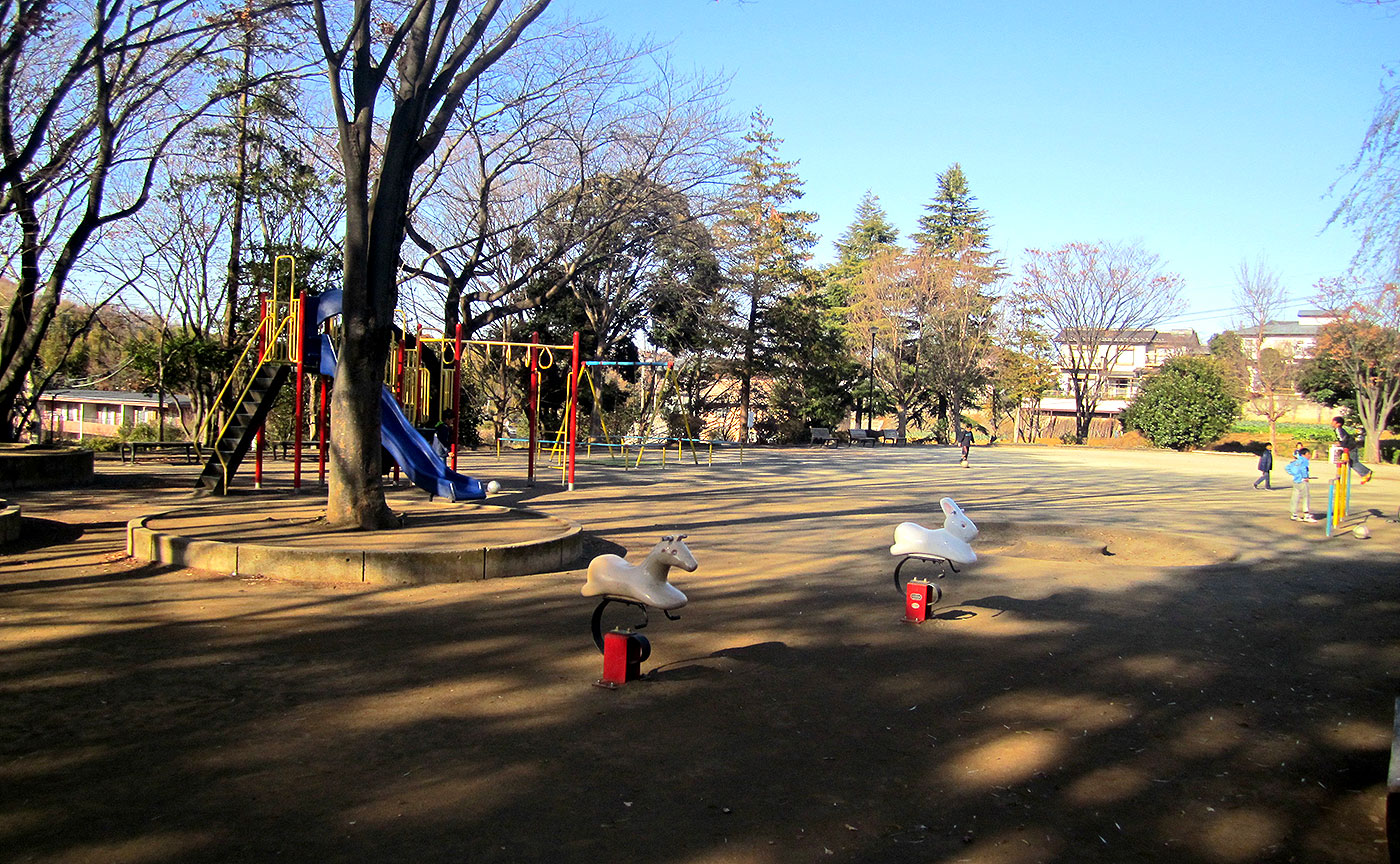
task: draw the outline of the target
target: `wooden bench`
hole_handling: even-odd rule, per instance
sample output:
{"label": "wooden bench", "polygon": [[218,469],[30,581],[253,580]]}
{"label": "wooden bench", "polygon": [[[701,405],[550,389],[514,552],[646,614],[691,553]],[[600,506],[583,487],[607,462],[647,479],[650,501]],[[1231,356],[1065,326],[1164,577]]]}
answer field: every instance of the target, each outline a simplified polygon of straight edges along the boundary
{"label": "wooden bench", "polygon": [[858,443],[863,444],[868,444],[872,446],[877,442],[878,434],[871,430],[854,428],[849,431],[851,444],[854,445]]}
{"label": "wooden bench", "polygon": [[811,437],[810,442],[812,446],[825,446],[837,443],[829,428],[813,427],[810,430]]}
{"label": "wooden bench", "polygon": [[881,442],[893,445],[901,445],[907,443],[906,435],[895,430],[886,430],[879,431]]}
{"label": "wooden bench", "polygon": [[192,464],[198,460],[198,452],[193,442],[120,442],[119,447],[121,461],[125,463],[129,460],[132,464],[136,463],[138,455],[143,453],[150,454],[158,453],[183,454],[187,462]]}

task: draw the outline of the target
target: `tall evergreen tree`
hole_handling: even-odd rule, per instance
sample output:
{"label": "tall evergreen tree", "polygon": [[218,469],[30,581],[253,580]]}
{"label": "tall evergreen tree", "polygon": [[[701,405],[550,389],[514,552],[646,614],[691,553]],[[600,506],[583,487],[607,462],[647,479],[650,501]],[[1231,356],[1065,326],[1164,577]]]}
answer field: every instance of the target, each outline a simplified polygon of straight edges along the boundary
{"label": "tall evergreen tree", "polygon": [[778,300],[794,291],[802,282],[804,268],[818,237],[808,228],[817,218],[815,214],[792,207],[803,196],[802,183],[796,172],[796,162],[779,160],[777,152],[783,141],[773,133],[772,121],[759,109],[751,117],[751,128],[743,140],[749,145],[735,160],[740,173],[729,212],[720,220],[715,232],[728,280],[734,286],[740,343],[736,360],[741,418],[748,418],[752,399],[752,380],[768,352],[771,331],[767,314]]}
{"label": "tall evergreen tree", "polygon": [[851,269],[870,260],[878,252],[895,246],[899,239],[899,231],[890,221],[877,196],[867,190],[857,207],[851,223],[835,243],[839,261],[833,268],[833,275],[840,279],[844,274],[839,271]]}
{"label": "tall evergreen tree", "polygon": [[[840,306],[835,321],[845,332],[851,362],[865,356],[866,334],[887,310],[887,297],[875,285],[887,277],[885,264],[900,253],[898,229],[894,227],[873,192],[867,190],[857,207],[851,223],[836,242],[838,260],[826,270],[826,294],[831,302]],[[873,372],[865,381],[865,393],[855,395],[856,421],[860,426],[862,406],[873,413],[875,378]],[[901,425],[905,415],[900,409]],[[895,404],[903,405],[896,396]]]}
{"label": "tall evergreen tree", "polygon": [[972,250],[987,250],[989,246],[989,225],[986,211],[975,206],[976,198],[971,194],[969,184],[960,164],[955,163],[937,177],[938,193],[925,208],[926,214],[918,221],[919,231],[912,236],[921,249],[937,253],[963,246]]}

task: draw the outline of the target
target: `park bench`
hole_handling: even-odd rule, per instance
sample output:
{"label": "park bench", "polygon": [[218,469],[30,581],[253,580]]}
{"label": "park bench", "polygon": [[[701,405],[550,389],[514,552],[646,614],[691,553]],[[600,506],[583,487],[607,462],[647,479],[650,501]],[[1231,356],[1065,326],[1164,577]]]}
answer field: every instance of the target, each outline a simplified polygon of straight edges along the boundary
{"label": "park bench", "polygon": [[906,443],[906,435],[896,430],[885,429],[880,431],[881,442],[893,445],[901,445]]}
{"label": "park bench", "polygon": [[850,430],[850,438],[852,446],[858,443],[874,446],[876,442],[878,435],[871,430],[854,428]]}
{"label": "park bench", "polygon": [[136,463],[139,454],[156,454],[161,453],[177,455],[183,454],[189,464],[195,463],[198,458],[197,448],[193,442],[120,442],[119,447],[121,461],[125,463],[129,460],[132,464]]}
{"label": "park bench", "polygon": [[810,441],[812,446],[824,446],[837,443],[829,428],[813,427],[810,429],[811,437]]}

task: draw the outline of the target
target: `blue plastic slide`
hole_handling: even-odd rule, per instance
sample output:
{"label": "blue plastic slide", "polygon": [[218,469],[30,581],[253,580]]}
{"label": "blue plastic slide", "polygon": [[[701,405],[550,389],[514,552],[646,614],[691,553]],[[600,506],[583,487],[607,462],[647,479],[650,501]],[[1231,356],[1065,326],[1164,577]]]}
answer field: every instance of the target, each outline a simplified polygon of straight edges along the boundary
{"label": "blue plastic slide", "polygon": [[478,480],[452,471],[441,458],[433,452],[429,443],[407,419],[389,388],[385,386],[381,391],[382,443],[413,483],[431,494],[453,501],[478,500],[487,497],[484,488]]}
{"label": "blue plastic slide", "polygon": [[[389,388],[384,386],[381,392],[381,437],[383,445],[414,484],[433,495],[453,501],[479,500],[487,497],[483,486],[478,480],[452,471],[440,457],[432,451],[430,443],[415,429],[404,414]],[[337,358],[329,337],[323,333],[320,337],[321,350],[319,364],[321,374],[334,378],[337,365]],[[338,291],[335,304],[330,314],[338,314]]]}

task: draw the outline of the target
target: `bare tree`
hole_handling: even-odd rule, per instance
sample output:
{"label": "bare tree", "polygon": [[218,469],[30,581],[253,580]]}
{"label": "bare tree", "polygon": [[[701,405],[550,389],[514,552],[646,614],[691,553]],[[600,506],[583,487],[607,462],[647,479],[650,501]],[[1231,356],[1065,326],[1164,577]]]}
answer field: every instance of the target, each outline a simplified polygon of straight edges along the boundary
{"label": "bare tree", "polygon": [[654,49],[617,46],[607,35],[572,29],[528,40],[493,71],[492,80],[471,91],[453,139],[437,153],[423,173],[408,233],[420,253],[406,261],[405,273],[427,283],[441,307],[445,330],[451,331],[460,320],[467,334],[548,302],[586,272],[610,265],[620,233],[645,244],[680,226],[651,218],[658,212],[680,213],[673,202],[684,199],[684,222],[707,220],[732,166],[728,159],[733,124],[719,105],[723,80],[678,76]]}
{"label": "bare tree", "polygon": [[151,0],[137,4],[94,0],[90,3],[38,0],[28,3],[0,3],[4,26],[0,42],[0,247],[7,251],[0,267],[16,274],[17,288],[0,324],[0,416],[0,439],[13,436],[17,401],[24,391],[27,375],[65,287],[99,233],[138,212],[148,202],[159,162],[188,125],[225,95],[202,87],[204,62],[219,52],[228,17],[208,14],[196,0]]}
{"label": "bare tree", "polygon": [[[214,398],[227,370],[220,333],[224,318],[223,274],[217,262],[220,251],[227,243],[230,213],[223,203],[205,193],[204,188],[173,183],[167,178],[150,204],[97,247],[93,264],[106,275],[129,279],[128,308],[153,331],[152,346],[129,344],[128,355],[151,355],[152,379],[149,383],[161,394],[173,391],[190,399],[193,417],[183,431],[191,440],[214,407]],[[172,160],[161,173],[182,168],[179,160]],[[178,370],[169,369],[173,353],[179,353]]]}
{"label": "bare tree", "polygon": [[[1400,278],[1400,196],[1396,195],[1397,180],[1400,176],[1400,87],[1395,70],[1387,69],[1380,87],[1381,97],[1357,155],[1329,191],[1341,194],[1339,203],[1327,222],[1327,227],[1339,222],[1355,231],[1360,242],[1351,264],[1353,273],[1370,272],[1387,282]],[[1375,5],[1384,5],[1387,0],[1375,0]]]}
{"label": "bare tree", "polygon": [[1250,265],[1248,261],[1241,261],[1237,269],[1234,296],[1240,317],[1239,330],[1253,341],[1249,367],[1249,396],[1252,408],[1265,417],[1269,427],[1270,444],[1276,449],[1276,424],[1296,403],[1294,386],[1296,362],[1292,351],[1265,347],[1265,340],[1268,326],[1287,301],[1287,292],[1274,271],[1261,259]]}
{"label": "bare tree", "polygon": [[862,357],[869,348],[870,333],[881,350],[874,352],[873,374],[895,413],[898,434],[905,435],[910,420],[920,420],[927,405],[927,382],[921,372],[925,361],[920,352],[927,346],[923,335],[924,311],[935,306],[930,280],[913,279],[911,254],[894,246],[878,251],[862,264],[858,272],[848,283],[851,294],[848,321],[848,344],[854,357]]}
{"label": "bare tree", "polygon": [[[331,525],[369,529],[393,527],[397,525],[385,502],[380,475],[380,388],[398,294],[399,269],[416,175],[442,143],[469,90],[514,47],[526,30],[545,12],[550,0],[522,0],[504,12],[505,0],[482,0],[465,9],[459,0],[398,2],[358,0],[343,5],[312,0],[313,33],[325,60],[330,101],[334,111],[346,191],[342,313],[343,336],[332,406],[331,464],[327,516]],[[384,129],[375,118],[382,107],[389,112]]]}
{"label": "bare tree", "polygon": [[1180,305],[1181,278],[1163,271],[1159,258],[1135,244],[1123,245],[1071,243],[1049,252],[1030,248],[1022,279],[1017,283],[1026,299],[1038,307],[1057,334],[1061,362],[1076,408],[1076,437],[1081,441],[1087,438],[1092,418],[1109,383],[1110,372],[1138,331],[1154,327]]}
{"label": "bare tree", "polygon": [[985,383],[992,346],[992,314],[996,298],[990,291],[1001,277],[1002,268],[992,252],[979,244],[977,235],[969,229],[961,233],[951,246],[923,246],[912,255],[912,277],[928,285],[918,293],[932,299],[932,305],[922,310],[926,384],[935,400],[940,419],[940,436],[958,428],[964,408]]}

